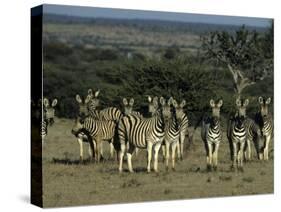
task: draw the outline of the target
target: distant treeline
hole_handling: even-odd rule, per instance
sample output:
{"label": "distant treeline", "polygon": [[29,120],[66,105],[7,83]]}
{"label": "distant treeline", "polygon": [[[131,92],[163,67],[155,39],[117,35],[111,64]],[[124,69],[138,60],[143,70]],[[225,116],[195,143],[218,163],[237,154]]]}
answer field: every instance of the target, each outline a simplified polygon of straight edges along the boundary
{"label": "distant treeline", "polygon": [[[122,26],[131,27],[143,31],[166,32],[183,32],[195,34],[199,35],[204,34],[211,31],[219,31],[223,30],[229,32],[234,32],[239,29],[240,26],[234,25],[213,24],[201,23],[188,22],[168,21],[161,20],[133,19],[123,19],[103,18],[83,17],[63,15],[51,14],[44,14],[44,23],[50,23],[73,24],[87,24],[91,25],[112,26]],[[247,29],[251,31],[254,30],[258,32],[265,32],[267,28],[263,27],[246,26]]]}
{"label": "distant treeline", "polygon": [[[53,98],[56,97],[59,101],[56,112],[57,116],[61,117],[74,118],[77,114],[77,103],[75,99],[76,93],[86,97],[87,89],[91,88],[95,90],[100,89],[101,108],[109,106],[114,106],[122,109],[122,101],[123,97],[133,97],[135,100],[135,109],[147,116],[147,95],[168,97],[172,96],[179,101],[183,99],[187,101],[186,111],[190,118],[192,125],[196,122],[200,116],[206,112],[210,112],[209,101],[212,98],[217,99],[222,98],[224,102],[222,109],[222,113],[225,117],[235,110],[234,104],[235,100],[232,79],[228,71],[222,66],[212,61],[208,60],[201,54],[194,55],[174,49],[170,48],[163,50],[163,56],[159,59],[149,58],[144,55],[134,56],[129,58],[117,51],[110,49],[94,48],[96,49],[87,49],[75,46],[70,48],[67,44],[47,42],[44,46],[44,96]],[[273,96],[273,78],[271,76],[245,90],[244,96],[250,99],[248,114],[254,114],[258,110],[257,99],[258,95],[269,96]]]}

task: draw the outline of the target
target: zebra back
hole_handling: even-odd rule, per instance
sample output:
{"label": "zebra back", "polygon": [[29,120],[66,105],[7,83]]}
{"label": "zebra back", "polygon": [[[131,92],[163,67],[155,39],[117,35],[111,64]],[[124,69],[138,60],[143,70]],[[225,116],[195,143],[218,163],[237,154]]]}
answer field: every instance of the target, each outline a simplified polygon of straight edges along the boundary
{"label": "zebra back", "polygon": [[81,132],[84,132],[92,137],[97,137],[102,140],[110,140],[114,137],[116,124],[114,121],[98,120],[97,120],[90,117],[86,118],[82,126],[81,127]]}

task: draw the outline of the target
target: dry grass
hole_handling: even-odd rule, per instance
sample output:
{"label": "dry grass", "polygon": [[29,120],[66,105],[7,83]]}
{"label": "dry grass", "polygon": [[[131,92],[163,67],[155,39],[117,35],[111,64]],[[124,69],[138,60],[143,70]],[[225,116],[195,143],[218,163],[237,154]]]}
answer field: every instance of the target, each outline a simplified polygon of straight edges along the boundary
{"label": "dry grass", "polygon": [[[199,136],[199,132],[196,132],[193,148],[185,156],[184,160],[176,163],[176,172],[170,171],[166,172],[160,155],[159,164],[160,173],[146,173],[145,169],[146,165],[146,153],[143,149],[137,157],[133,157],[133,163],[136,173],[132,174],[128,173],[126,163],[124,164],[125,170],[123,174],[118,173],[118,166],[116,161],[106,160],[98,164],[87,161],[83,164],[79,164],[79,148],[75,138],[70,132],[72,127],[73,121],[62,119],[56,121],[55,125],[49,129],[49,134],[44,148],[43,159],[43,193],[44,207],[52,207],[93,204],[102,204],[132,202],[195,198],[225,196],[258,194],[273,193],[273,161],[272,156],[268,162],[260,162],[256,160],[245,164],[244,172],[232,172],[230,169],[230,163],[228,145],[226,140],[224,139],[219,152],[219,166],[217,172],[206,172],[205,153],[202,143]],[[108,157],[108,144],[105,144],[105,156]],[[87,145],[85,145],[84,157],[88,158]]]}

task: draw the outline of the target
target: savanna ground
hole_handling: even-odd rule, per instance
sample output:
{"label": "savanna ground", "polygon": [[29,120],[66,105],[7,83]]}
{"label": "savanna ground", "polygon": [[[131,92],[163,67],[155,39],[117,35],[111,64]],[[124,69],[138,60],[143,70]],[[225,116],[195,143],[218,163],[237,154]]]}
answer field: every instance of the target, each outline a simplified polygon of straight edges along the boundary
{"label": "savanna ground", "polygon": [[[67,119],[57,119],[54,126],[49,128],[49,133],[43,151],[43,207],[53,207],[79,205],[119,203],[149,201],[211,197],[262,194],[273,193],[274,189],[273,174],[273,153],[272,142],[270,146],[270,160],[267,162],[261,162],[256,159],[244,165],[244,172],[234,172],[230,170],[230,166],[229,147],[225,135],[219,151],[219,166],[217,172],[206,172],[206,166],[205,151],[200,138],[200,129],[197,130],[194,136],[194,144],[185,154],[184,160],[176,163],[176,171],[170,170],[167,172],[162,161],[162,153],[159,154],[159,173],[146,173],[146,151],[142,149],[137,157],[133,156],[133,166],[136,172],[132,174],[127,172],[127,165],[125,160],[124,166],[125,170],[121,175],[118,171],[118,165],[116,161],[106,159],[98,164],[86,161],[84,164],[79,164],[79,147],[77,142],[71,131],[74,121]],[[109,158],[108,149],[109,145],[105,142],[104,147],[104,152],[105,158]],[[88,159],[88,145],[84,143],[84,158]]]}

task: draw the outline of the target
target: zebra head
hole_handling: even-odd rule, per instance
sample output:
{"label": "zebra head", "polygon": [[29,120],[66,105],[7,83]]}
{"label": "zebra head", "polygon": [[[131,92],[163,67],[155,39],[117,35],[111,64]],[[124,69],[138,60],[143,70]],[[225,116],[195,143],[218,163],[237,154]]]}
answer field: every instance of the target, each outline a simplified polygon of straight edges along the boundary
{"label": "zebra head", "polygon": [[94,93],[92,89],[89,89],[88,92],[88,96],[86,97],[90,99],[88,103],[88,107],[92,110],[96,110],[96,109],[100,104],[100,100],[99,102],[98,96],[100,92],[100,90],[98,90],[95,92]]}
{"label": "zebra head", "polygon": [[156,96],[152,99],[149,95],[148,97],[148,101],[149,103],[148,108],[149,114],[150,112],[153,117],[156,113],[158,108],[158,97]]}
{"label": "zebra head", "polygon": [[238,112],[238,116],[241,117],[246,117],[246,109],[249,103],[249,101],[250,100],[246,99],[244,101],[239,98],[237,99],[236,100],[236,104]]}
{"label": "zebra head", "polygon": [[162,107],[162,109],[161,107],[163,117],[165,122],[166,122],[172,118],[172,107],[171,109],[173,98],[172,100],[172,96],[168,101],[167,103],[166,100],[162,97],[160,97],[160,103]]}
{"label": "zebra head", "polygon": [[182,121],[182,119],[184,116],[185,115],[183,107],[184,108],[186,104],[186,102],[185,100],[182,100],[182,101],[179,105],[175,99],[173,99],[173,105],[175,109],[175,112],[176,118],[178,121],[178,122]]}
{"label": "zebra head", "polygon": [[74,125],[72,128],[72,131],[71,131],[73,135],[75,135],[77,138],[78,136],[82,130],[83,128],[83,126],[85,119],[78,116],[75,120]]}
{"label": "zebra head", "polygon": [[223,100],[219,100],[216,104],[215,102],[212,98],[210,101],[210,105],[212,109],[212,117],[216,117],[219,118],[220,116],[220,109],[223,104]]}
{"label": "zebra head", "polygon": [[125,98],[123,98],[124,112],[125,115],[130,115],[132,112],[134,103],[134,99],[132,97],[128,103],[128,100]]}
{"label": "zebra head", "polygon": [[87,117],[88,115],[89,117],[89,113],[88,104],[89,102],[91,97],[88,95],[84,100],[82,99],[81,98],[79,94],[77,94],[76,97],[76,101],[78,102],[79,106],[79,110],[78,117],[82,118],[83,119]]}
{"label": "zebra head", "polygon": [[49,125],[52,125],[54,122],[55,112],[55,108],[54,108],[57,104],[57,99],[53,99],[52,103],[50,106],[49,101],[47,98],[44,98],[43,101],[43,116],[44,120],[46,120]]}
{"label": "zebra head", "polygon": [[271,98],[270,97],[266,99],[262,98],[264,97],[259,97],[258,102],[259,100],[260,108],[260,113],[262,117],[264,117],[268,116],[268,105],[270,104],[271,100]]}

